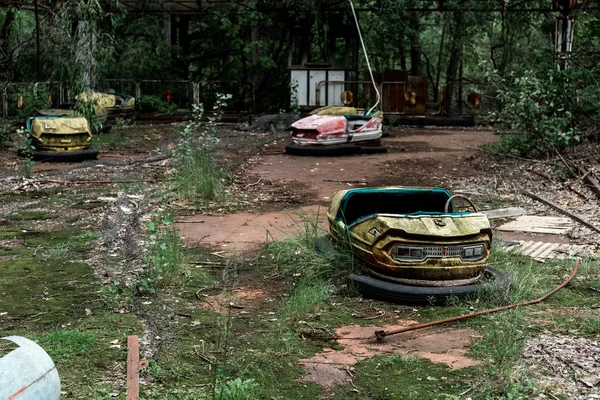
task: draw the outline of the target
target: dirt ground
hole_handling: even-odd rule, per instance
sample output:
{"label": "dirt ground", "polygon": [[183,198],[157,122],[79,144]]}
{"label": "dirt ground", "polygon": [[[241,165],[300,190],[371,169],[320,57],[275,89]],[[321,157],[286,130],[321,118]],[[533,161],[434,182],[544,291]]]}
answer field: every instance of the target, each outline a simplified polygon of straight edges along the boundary
{"label": "dirt ground", "polygon": [[390,137],[383,139],[383,144],[389,147],[389,152],[385,154],[338,157],[305,157],[286,155],[284,149],[287,140],[279,140],[269,145],[266,150],[247,159],[236,172],[236,179],[233,191],[250,205],[251,212],[214,216],[192,216],[178,219],[182,234],[189,245],[206,244],[215,249],[221,248],[242,251],[255,250],[268,239],[279,239],[293,232],[299,218],[298,213],[319,217],[320,225],[326,228],[326,211],[330,201],[337,191],[357,187],[398,186],[442,186],[451,188],[455,179],[484,173],[479,167],[470,162],[474,151],[460,145],[478,146],[498,139],[491,130],[477,129],[421,129],[399,128],[390,131]]}
{"label": "dirt ground", "polygon": [[[393,128],[382,142],[390,150],[385,154],[338,157],[300,157],[285,154],[284,148],[289,139],[286,132],[255,132],[230,124],[221,127],[217,134],[220,139],[218,154],[221,166],[232,178],[227,190],[233,207],[199,209],[186,205],[175,221],[188,249],[207,249],[220,258],[233,255],[249,261],[267,241],[279,240],[296,232],[306,220],[318,220],[319,228],[326,232],[326,211],[331,199],[338,190],[359,187],[399,186],[442,186],[456,192],[467,193],[484,209],[519,205],[534,213],[553,216],[557,213],[520,195],[520,190],[529,185],[563,205],[580,213],[594,223],[600,221],[595,200],[578,181],[572,190],[566,190],[563,181],[553,180],[548,165],[497,159],[473,148],[500,139],[491,130],[480,128]],[[78,217],[89,226],[100,225],[100,214],[93,210],[97,204],[106,216],[112,206],[115,215],[137,207],[141,200],[123,196],[131,185],[145,186],[148,192],[153,183],[166,179],[172,172],[169,154],[175,142],[175,135],[181,124],[132,126],[110,133],[117,136],[114,143],[105,135],[98,160],[75,163],[35,163],[34,179],[24,180],[18,175],[23,163],[13,152],[5,152],[0,169],[0,184],[4,195],[18,195],[25,192],[59,188],[77,195],[86,181],[95,187],[107,183],[110,195],[94,193],[93,197],[81,195],[80,209],[73,212],[75,225]],[[347,381],[351,366],[376,354],[413,356],[447,364],[451,368],[478,366],[480,362],[469,357],[468,351],[474,339],[474,333],[471,329],[435,328],[397,336],[383,346],[351,339],[370,336],[375,330],[404,326],[414,321],[396,317],[394,325],[376,324],[346,325],[336,330],[339,348],[326,348],[313,357],[300,360],[306,371],[301,380],[331,387]],[[228,306],[236,317],[270,308],[269,303],[282,294],[265,279],[254,282],[242,282],[226,299],[211,293],[195,293],[198,300],[193,308],[219,312]],[[579,227],[568,236],[557,238],[543,234],[509,233],[498,234],[505,240],[544,240],[598,245],[588,229]],[[161,322],[146,322],[148,340],[142,344],[156,346],[152,337],[169,336],[168,328],[152,330],[150,325]],[[124,228],[127,223],[115,230],[115,235],[132,235],[131,242],[138,242],[131,251],[139,251],[140,237]],[[123,278],[109,270],[97,269],[104,283]],[[31,229],[46,229],[54,224],[53,219],[31,222]],[[12,203],[0,205],[3,215],[13,214]],[[265,311],[267,317],[274,313]]]}

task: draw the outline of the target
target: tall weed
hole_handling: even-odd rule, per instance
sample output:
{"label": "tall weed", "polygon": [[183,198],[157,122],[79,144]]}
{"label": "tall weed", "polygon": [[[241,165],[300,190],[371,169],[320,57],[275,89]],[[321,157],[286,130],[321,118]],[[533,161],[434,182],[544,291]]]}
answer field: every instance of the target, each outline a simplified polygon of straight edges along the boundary
{"label": "tall weed", "polygon": [[226,101],[230,99],[231,95],[219,94],[211,115],[207,118],[207,122],[203,121],[205,111],[202,104],[193,104],[193,117],[180,132],[179,142],[173,152],[176,166],[176,183],[180,196],[189,200],[223,201],[225,196],[223,183],[224,173],[217,168],[214,156],[219,140],[215,136],[217,125],[223,114],[223,108],[227,105]]}
{"label": "tall weed", "polygon": [[[257,265],[271,269],[292,281],[293,289],[281,308],[281,317],[283,321],[297,319],[312,311],[320,305],[327,303],[338,288],[346,286],[348,274],[354,269],[354,260],[352,252],[344,247],[334,246],[330,243],[325,231],[319,227],[319,215],[313,218],[303,214],[296,214],[295,233],[283,240],[268,242],[255,260]],[[272,239],[272,235],[268,234],[268,238]]]}
{"label": "tall weed", "polygon": [[157,289],[169,284],[180,270],[182,265],[186,262],[185,254],[182,242],[178,230],[175,226],[171,217],[155,211],[154,219],[148,222],[148,226],[149,235],[148,240],[144,242],[146,253],[144,259],[144,266],[138,270],[135,285],[138,291],[142,293],[152,294],[156,293]]}

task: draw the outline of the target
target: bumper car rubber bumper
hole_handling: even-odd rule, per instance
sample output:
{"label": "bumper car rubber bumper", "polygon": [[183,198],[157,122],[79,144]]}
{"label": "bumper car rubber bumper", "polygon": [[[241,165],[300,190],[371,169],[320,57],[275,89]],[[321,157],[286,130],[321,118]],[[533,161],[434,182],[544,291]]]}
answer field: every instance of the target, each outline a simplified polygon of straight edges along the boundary
{"label": "bumper car rubber bumper", "polygon": [[294,144],[288,144],[285,148],[287,154],[305,156],[338,156],[358,154],[375,154],[387,152],[387,147],[383,146],[362,146],[355,144],[349,144],[324,146],[302,146]]}
{"label": "bumper car rubber bumper", "polygon": [[31,154],[32,154],[34,160],[39,161],[59,161],[68,162],[79,161],[98,158],[97,157],[99,153],[98,149],[94,146],[90,146],[88,149],[76,151],[68,152],[69,151],[61,152],[57,152],[37,150],[33,150]]}

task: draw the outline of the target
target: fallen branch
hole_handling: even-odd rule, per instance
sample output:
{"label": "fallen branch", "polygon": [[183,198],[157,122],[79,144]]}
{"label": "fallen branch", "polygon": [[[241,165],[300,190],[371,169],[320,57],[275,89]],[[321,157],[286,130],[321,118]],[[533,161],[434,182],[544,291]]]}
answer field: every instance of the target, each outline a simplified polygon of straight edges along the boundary
{"label": "fallen branch", "polygon": [[327,182],[344,183],[352,183],[350,184],[359,183],[366,183],[366,181],[362,180],[341,180],[327,179],[323,179],[323,182]]}
{"label": "fallen branch", "polygon": [[587,185],[596,195],[596,196],[600,198],[600,184],[596,178],[595,177],[595,168],[593,168],[588,171],[584,170],[586,169],[580,166],[579,171],[584,175],[579,179],[583,179],[586,183],[586,187]]}
{"label": "fallen branch", "polygon": [[212,360],[206,356],[200,353],[197,346],[198,345],[194,346],[193,345],[193,350],[196,355],[201,359],[212,365],[215,361]]}
{"label": "fallen branch", "polygon": [[572,272],[569,278],[545,295],[537,299],[523,302],[519,304],[513,304],[506,306],[485,310],[473,313],[445,319],[426,323],[412,325],[394,330],[384,331],[386,330],[379,330],[375,332],[375,340],[382,341],[385,337],[401,333],[438,325],[461,320],[464,320],[479,316],[494,313],[500,311],[507,310],[521,306],[527,306],[539,303],[543,301],[554,294],[568,284],[575,276],[579,268],[580,260],[577,260],[575,264]]}
{"label": "fallen branch", "polygon": [[459,143],[455,141],[451,141],[452,143],[462,147],[490,154],[501,157],[505,157],[512,158],[532,163],[537,163],[549,165],[556,166],[556,163],[547,161],[538,160],[517,156],[510,154],[506,154],[495,152],[488,150]]}
{"label": "fallen branch", "polygon": [[555,151],[558,156],[567,169],[571,177],[576,177],[576,175],[572,168],[571,167],[562,156],[559,151],[555,148]]}
{"label": "fallen branch", "polygon": [[223,262],[219,262],[201,261],[196,261],[194,262],[190,262],[190,264],[195,265],[211,265],[216,267],[227,266],[227,264]]}
{"label": "fallen branch", "polygon": [[571,186],[581,180],[585,179],[590,173],[594,172],[594,170],[593,168],[588,171],[587,171],[582,167],[579,168],[579,169],[582,174],[583,172],[583,175],[579,177],[572,182],[568,181],[570,182],[565,183],[565,186]]}
{"label": "fallen branch", "polygon": [[540,196],[530,192],[523,190],[521,193],[533,199],[543,203],[549,206],[559,212],[567,216],[585,226],[593,230],[598,233],[600,233],[600,228],[599,228],[582,218],[578,216],[564,208]]}
{"label": "fallen branch", "polygon": [[263,177],[261,176],[258,180],[257,182],[251,183],[246,185],[245,188],[246,189],[250,188],[249,187],[257,185],[262,181]]}

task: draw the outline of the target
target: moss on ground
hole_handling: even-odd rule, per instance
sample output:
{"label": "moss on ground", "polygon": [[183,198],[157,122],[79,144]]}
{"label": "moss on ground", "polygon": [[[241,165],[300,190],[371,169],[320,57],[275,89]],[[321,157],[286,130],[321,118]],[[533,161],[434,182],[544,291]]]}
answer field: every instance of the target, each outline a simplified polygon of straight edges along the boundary
{"label": "moss on ground", "polygon": [[331,399],[420,399],[458,398],[459,394],[471,388],[469,382],[475,374],[475,367],[458,370],[451,370],[447,365],[435,363],[420,358],[399,356],[374,356],[355,365],[349,372],[348,378],[352,380],[352,384],[339,387],[333,389]]}

